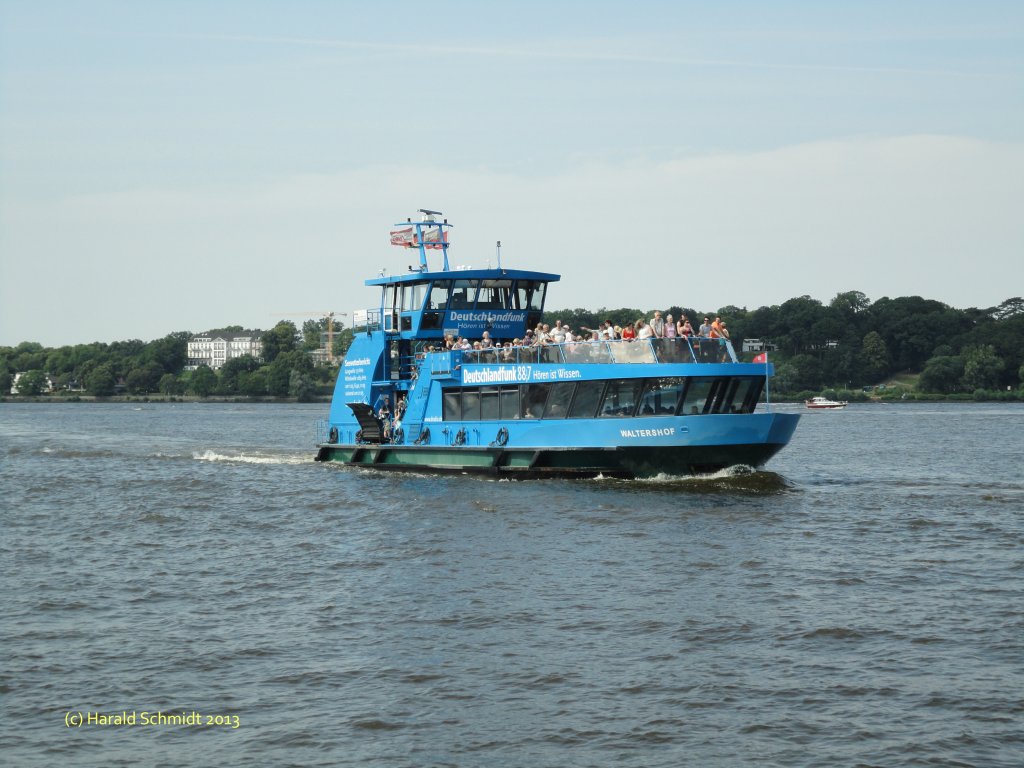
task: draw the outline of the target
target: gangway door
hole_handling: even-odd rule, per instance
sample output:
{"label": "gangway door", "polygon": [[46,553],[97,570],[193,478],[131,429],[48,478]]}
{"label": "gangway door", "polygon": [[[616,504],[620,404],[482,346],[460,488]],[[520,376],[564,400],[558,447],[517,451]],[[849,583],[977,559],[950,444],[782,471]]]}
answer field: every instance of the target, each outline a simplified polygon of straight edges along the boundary
{"label": "gangway door", "polygon": [[352,402],[347,404],[355,416],[360,426],[362,434],[362,442],[380,444],[384,442],[382,425],[376,417],[371,406],[365,403]]}

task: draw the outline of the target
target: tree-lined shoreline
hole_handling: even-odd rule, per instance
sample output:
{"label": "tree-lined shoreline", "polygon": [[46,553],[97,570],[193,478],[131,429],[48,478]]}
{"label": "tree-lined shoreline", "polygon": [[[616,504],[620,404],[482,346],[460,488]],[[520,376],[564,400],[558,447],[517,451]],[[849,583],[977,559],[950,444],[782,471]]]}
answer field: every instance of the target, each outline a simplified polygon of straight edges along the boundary
{"label": "tree-lined shoreline", "polygon": [[[696,328],[706,314],[726,319],[738,354],[745,340],[758,339],[770,346],[769,356],[777,369],[771,385],[774,400],[797,400],[819,393],[855,401],[874,399],[1024,400],[1024,299],[1016,296],[988,309],[959,309],[917,296],[870,300],[857,290],[838,294],[827,305],[806,295],[752,310],[729,305],[705,314],[679,305],[660,309],[678,320],[686,316]],[[306,321],[301,330],[288,320],[261,334],[263,359],[246,356],[230,359],[216,372],[205,366],[187,371],[187,344],[192,332],[178,332],[150,342],[136,340],[48,347],[31,341],[0,349],[0,399],[168,401],[227,399],[316,401],[329,398],[337,372],[337,364],[314,365],[310,352],[319,348],[327,319]],[[547,310],[544,321],[554,324],[558,319],[578,330],[608,321],[623,326],[653,315],[654,309],[579,309]],[[333,354],[343,356],[352,338],[352,329],[337,328]],[[9,394],[15,374],[19,374],[17,395]]]}

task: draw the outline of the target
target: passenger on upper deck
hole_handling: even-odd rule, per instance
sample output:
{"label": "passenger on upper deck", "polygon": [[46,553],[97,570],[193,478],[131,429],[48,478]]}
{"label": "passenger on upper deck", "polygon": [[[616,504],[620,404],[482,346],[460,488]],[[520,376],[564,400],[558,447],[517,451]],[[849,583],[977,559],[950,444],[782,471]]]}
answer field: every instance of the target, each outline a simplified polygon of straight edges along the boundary
{"label": "passenger on upper deck", "polygon": [[665,336],[665,322],[660,311],[655,311],[654,315],[649,324],[650,329],[654,337],[661,338]]}
{"label": "passenger on upper deck", "polygon": [[723,336],[722,329],[722,325],[720,316],[716,316],[714,320],[711,324],[708,336],[712,338],[720,338]]}
{"label": "passenger on upper deck", "polygon": [[643,318],[637,321],[638,326],[637,331],[637,338],[641,340],[653,338],[655,334],[652,328]]}
{"label": "passenger on upper deck", "polygon": [[672,314],[668,314],[665,319],[664,330],[664,338],[675,338],[677,335],[677,326]]}
{"label": "passenger on upper deck", "polygon": [[489,331],[483,331],[483,332],[480,344],[482,348],[490,348],[494,346]]}
{"label": "passenger on upper deck", "polygon": [[621,331],[621,338],[624,340],[632,340],[636,338],[637,334],[635,325],[627,324]]}
{"label": "passenger on upper deck", "polygon": [[553,343],[560,344],[565,342],[565,337],[566,327],[562,325],[562,321],[557,319],[555,326],[552,328],[550,333]]}
{"label": "passenger on upper deck", "polygon": [[693,336],[693,330],[688,318],[684,315],[678,325],[678,336],[686,338]]}
{"label": "passenger on upper deck", "polygon": [[710,319],[707,315],[703,318],[703,322],[699,328],[698,336],[702,337],[706,337],[710,336],[711,330],[711,326]]}

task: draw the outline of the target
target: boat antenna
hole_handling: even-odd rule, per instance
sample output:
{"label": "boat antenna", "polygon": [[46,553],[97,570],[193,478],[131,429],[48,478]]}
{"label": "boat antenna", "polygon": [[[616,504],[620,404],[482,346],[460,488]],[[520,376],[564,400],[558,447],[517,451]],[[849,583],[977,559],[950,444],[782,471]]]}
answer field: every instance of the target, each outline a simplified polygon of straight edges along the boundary
{"label": "boat antenna", "polygon": [[497,267],[500,271],[501,267],[501,242],[499,239],[496,243],[497,259]]}

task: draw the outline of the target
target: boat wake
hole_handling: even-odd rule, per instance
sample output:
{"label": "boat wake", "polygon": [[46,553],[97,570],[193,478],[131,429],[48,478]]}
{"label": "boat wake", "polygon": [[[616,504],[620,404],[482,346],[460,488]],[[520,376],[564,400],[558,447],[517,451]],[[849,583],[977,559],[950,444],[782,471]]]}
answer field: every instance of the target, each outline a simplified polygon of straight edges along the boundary
{"label": "boat wake", "polygon": [[772,495],[791,491],[794,487],[783,476],[773,472],[761,470],[745,465],[735,465],[712,473],[691,475],[675,475],[663,473],[650,477],[625,481],[597,478],[613,482],[647,485],[693,493],[736,493],[754,495]]}
{"label": "boat wake", "polygon": [[272,465],[294,465],[311,463],[310,455],[281,454],[271,455],[235,454],[224,454],[209,450],[193,453],[193,459],[200,461],[234,463]]}

